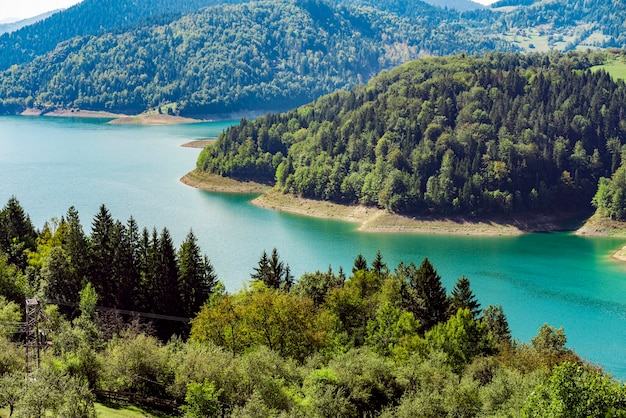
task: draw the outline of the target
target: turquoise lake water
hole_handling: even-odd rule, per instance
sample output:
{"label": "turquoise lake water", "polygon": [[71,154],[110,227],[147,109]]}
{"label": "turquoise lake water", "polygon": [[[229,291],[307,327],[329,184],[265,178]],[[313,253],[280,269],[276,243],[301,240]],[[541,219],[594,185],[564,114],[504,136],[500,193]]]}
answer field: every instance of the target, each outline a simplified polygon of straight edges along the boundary
{"label": "turquoise lake water", "polygon": [[177,247],[191,228],[229,291],[237,291],[247,281],[262,252],[277,248],[282,260],[289,264],[296,277],[309,271],[344,268],[348,273],[357,254],[362,253],[370,262],[379,248],[389,267],[393,268],[401,261],[419,264],[424,257],[431,259],[449,292],[460,275],[467,276],[482,306],[501,304],[507,315],[514,337],[528,342],[543,323],[564,327],[569,346],[586,359],[597,363],[619,378],[626,378],[626,264],[611,260],[610,255],[626,241],[612,238],[585,238],[566,233],[531,234],[517,237],[479,237],[403,234],[358,233],[356,224],[310,218],[258,208],[248,203],[255,196],[207,193],[181,184],[179,178],[194,167],[199,150],[179,146],[187,141],[215,137],[233,121],[180,126],[132,126],[110,125],[94,119],[0,117],[0,204],[4,205],[10,196],[15,195],[39,229],[49,218],[63,216],[71,205],[78,209],[84,229],[89,234],[93,217],[103,202],[115,218],[125,221],[132,215],[141,227],[169,228]]}

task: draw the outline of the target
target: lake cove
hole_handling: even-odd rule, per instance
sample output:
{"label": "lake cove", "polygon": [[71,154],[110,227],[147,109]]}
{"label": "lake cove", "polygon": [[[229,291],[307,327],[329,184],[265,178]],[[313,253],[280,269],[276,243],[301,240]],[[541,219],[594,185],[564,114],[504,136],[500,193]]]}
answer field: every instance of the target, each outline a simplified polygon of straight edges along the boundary
{"label": "lake cove", "polygon": [[92,219],[103,202],[115,218],[124,222],[132,215],[141,227],[168,228],[177,247],[192,228],[204,253],[208,255],[218,274],[229,290],[238,290],[247,282],[262,253],[276,248],[295,276],[311,271],[343,268],[348,273],[356,256],[361,252],[370,263],[379,249],[391,270],[401,261],[419,264],[425,256],[430,259],[449,292],[462,274],[469,278],[473,289],[483,308],[490,304],[502,304],[514,336],[527,343],[544,323],[564,328],[569,346],[586,359],[600,364],[617,377],[626,378],[626,264],[612,259],[613,253],[625,245],[626,240],[618,238],[586,237],[564,232],[500,236],[474,236],[377,233],[358,231],[359,223],[315,218],[258,207],[249,203],[259,194],[212,193],[181,184],[180,178],[195,167],[198,149],[181,147],[184,143],[215,137],[234,121],[164,126],[110,125],[105,121],[81,118],[0,117],[0,197],[3,205],[14,194],[39,229],[51,218],[64,216],[71,205],[77,207],[84,230],[90,234]]}

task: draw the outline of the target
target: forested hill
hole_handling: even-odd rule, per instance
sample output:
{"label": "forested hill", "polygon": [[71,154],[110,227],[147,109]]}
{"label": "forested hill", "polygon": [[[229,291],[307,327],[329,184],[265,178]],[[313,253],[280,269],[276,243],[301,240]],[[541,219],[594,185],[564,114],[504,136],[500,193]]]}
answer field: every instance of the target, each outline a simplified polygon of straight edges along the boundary
{"label": "forested hill", "polygon": [[284,192],[311,198],[353,204],[376,205],[396,212],[454,214],[507,213],[562,209],[570,210],[588,207],[601,176],[609,176],[620,166],[622,147],[626,140],[626,87],[622,81],[615,82],[606,73],[589,71],[591,65],[603,59],[603,53],[534,54],[526,55],[491,53],[483,59],[465,56],[420,59],[380,75],[348,92],[337,92],[288,113],[267,115],[252,122],[246,120],[222,134],[215,145],[204,150],[198,160],[198,169],[241,179],[277,180],[277,187]]}
{"label": "forested hill", "polygon": [[315,0],[277,1],[215,6],[183,17],[168,24],[143,26],[121,33],[77,37],[58,45],[53,52],[39,56],[31,62],[9,69],[0,75],[0,112],[15,113],[28,107],[49,108],[77,108],[135,114],[154,107],[189,117],[243,110],[286,109],[305,103],[334,90],[348,88],[371,77],[382,69],[392,67],[423,54],[449,54],[467,50],[484,52],[493,49],[507,49],[507,43],[482,35],[478,28],[463,28],[458,21],[447,23],[427,16],[417,22],[368,7],[337,7]]}
{"label": "forested hill", "polygon": [[148,26],[165,22],[170,22],[188,13],[210,5],[242,2],[235,0],[144,0],[139,1],[119,0],[84,0],[78,4],[64,11],[55,14],[44,20],[12,33],[0,36],[0,70],[4,70],[14,64],[19,64],[30,61],[37,56],[54,50],[58,43],[80,36],[101,34],[112,31],[122,31],[134,26]]}
{"label": "forested hill", "polygon": [[544,0],[535,2],[529,1],[516,1],[504,0],[492,5],[496,7],[512,5],[518,7],[502,15],[505,30],[515,30],[517,35],[530,36],[531,40],[538,44],[539,38],[544,38],[550,47],[558,47],[562,50],[574,49],[579,45],[603,47],[613,47],[624,48],[626,44],[626,35],[623,29],[623,23],[626,19],[626,5],[623,1],[601,0],[586,0],[560,1]]}

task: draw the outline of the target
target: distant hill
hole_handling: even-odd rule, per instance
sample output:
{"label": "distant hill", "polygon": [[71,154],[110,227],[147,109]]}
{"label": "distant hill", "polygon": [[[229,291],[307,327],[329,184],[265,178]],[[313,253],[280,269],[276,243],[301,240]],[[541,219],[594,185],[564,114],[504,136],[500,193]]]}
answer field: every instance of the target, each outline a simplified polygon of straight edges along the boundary
{"label": "distant hill", "polygon": [[75,107],[87,110],[104,110],[125,113],[138,113],[151,108],[186,116],[202,116],[249,110],[288,109],[338,89],[347,89],[370,78],[378,72],[423,55],[459,53],[463,51],[478,52],[509,48],[505,42],[485,35],[481,30],[459,20],[445,23],[426,15],[418,23],[368,7],[333,6],[317,0],[277,1],[217,6],[186,15],[169,23],[136,26],[130,30],[106,33],[100,36],[80,36],[59,44],[51,53],[38,56],[31,62],[4,72],[0,78],[0,111],[14,113],[31,106],[47,109]]}
{"label": "distant hill", "polygon": [[18,20],[5,23],[0,23],[0,35],[5,34],[3,33],[13,32],[27,26],[32,25],[47,18],[63,9],[58,9],[56,10],[50,11],[40,15],[25,19]]}
{"label": "distant hill", "polygon": [[229,3],[238,3],[238,0],[143,0],[139,1],[117,0],[85,0],[61,12],[54,14],[47,19],[25,27],[17,31],[0,36],[0,70],[5,69],[12,65],[31,61],[37,56],[51,51],[61,42],[80,36],[101,34],[112,31],[121,31],[136,26],[147,26],[158,24],[168,23],[179,18],[184,14],[192,12],[206,6]]}
{"label": "distant hill", "polygon": [[531,38],[530,42],[546,41],[549,49],[571,50],[570,49],[593,47],[599,48],[612,47],[622,48],[626,47],[626,33],[623,29],[623,25],[626,20],[626,3],[622,1],[604,0],[580,0],[564,1],[542,0],[528,4],[524,1],[518,2],[498,2],[494,6],[509,4],[518,4],[518,7],[502,16],[502,21],[505,26],[505,30],[513,31],[518,36]]}

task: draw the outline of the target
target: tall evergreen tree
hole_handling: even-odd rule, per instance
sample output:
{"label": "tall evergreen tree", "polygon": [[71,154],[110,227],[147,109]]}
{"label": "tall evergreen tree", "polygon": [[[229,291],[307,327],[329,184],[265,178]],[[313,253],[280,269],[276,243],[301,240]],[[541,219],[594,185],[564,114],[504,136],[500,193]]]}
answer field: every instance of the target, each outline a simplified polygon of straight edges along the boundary
{"label": "tall evergreen tree", "polygon": [[264,251],[259,261],[258,266],[254,268],[254,273],[250,274],[252,279],[262,281],[267,287],[278,289],[282,288],[288,290],[293,285],[293,276],[291,275],[290,268],[281,261],[276,248],[273,248],[270,258],[265,251]]}
{"label": "tall evergreen tree", "polygon": [[202,256],[195,236],[191,230],[181,246],[178,253],[178,283],[182,306],[182,310],[185,317],[192,317],[196,315],[201,307],[213,292],[217,283],[217,277],[212,265],[206,256]]}
{"label": "tall evergreen tree", "polygon": [[354,267],[353,265],[352,272],[354,273],[360,270],[368,271],[367,262],[364,256],[360,253],[359,253],[356,258],[354,262]]}
{"label": "tall evergreen tree", "polygon": [[168,229],[164,228],[159,239],[157,269],[159,275],[158,290],[157,292],[158,298],[155,302],[159,314],[183,316],[182,305],[178,287],[178,269],[176,252]]}
{"label": "tall evergreen tree", "polygon": [[470,280],[464,276],[460,277],[452,291],[450,301],[450,316],[455,315],[459,309],[468,309],[472,315],[474,319],[477,319],[481,312],[480,305],[470,287]]}
{"label": "tall evergreen tree", "polygon": [[372,268],[373,270],[379,278],[387,274],[388,271],[386,263],[383,262],[382,257],[380,250],[378,250],[376,254],[376,256],[373,262],[372,263]]}
{"label": "tall evergreen tree", "polygon": [[397,273],[400,277],[403,283],[402,290],[402,300],[404,309],[412,313],[420,322],[422,326],[421,331],[426,332],[440,322],[448,320],[449,303],[440,277],[428,259],[425,257],[418,269],[412,262],[409,266],[399,265]]}
{"label": "tall evergreen tree", "polygon": [[67,280],[69,288],[66,293],[72,304],[78,304],[79,292],[87,282],[87,278],[89,274],[91,261],[90,244],[88,239],[83,230],[77,210],[73,206],[68,209],[65,221],[67,225],[67,230],[63,246],[71,262],[69,274]]}
{"label": "tall evergreen tree", "polygon": [[486,325],[492,335],[500,342],[510,342],[511,338],[511,333],[506,316],[501,305],[489,305],[483,312],[482,320]]}
{"label": "tall evergreen tree", "polygon": [[4,208],[0,212],[0,249],[8,255],[8,262],[24,269],[27,263],[25,250],[35,250],[36,246],[35,241],[37,234],[28,215],[27,215],[15,196],[11,196]]}
{"label": "tall evergreen tree", "polygon": [[114,274],[112,260],[114,260],[115,250],[113,239],[115,224],[113,219],[105,205],[101,205],[99,212],[95,215],[92,225],[91,241],[92,245],[92,258],[90,278],[93,285],[96,291],[100,296],[101,304],[106,307],[112,307],[116,306],[116,289],[113,277]]}

